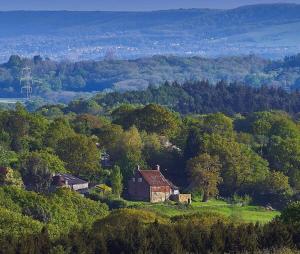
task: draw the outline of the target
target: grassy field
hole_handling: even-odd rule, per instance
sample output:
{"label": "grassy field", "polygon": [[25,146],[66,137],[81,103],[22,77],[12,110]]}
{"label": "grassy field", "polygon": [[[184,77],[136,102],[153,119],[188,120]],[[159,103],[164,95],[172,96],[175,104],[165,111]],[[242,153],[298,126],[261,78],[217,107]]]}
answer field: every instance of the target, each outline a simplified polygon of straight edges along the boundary
{"label": "grassy field", "polygon": [[216,200],[212,200],[206,203],[200,202],[194,202],[188,207],[182,205],[178,205],[170,203],[164,203],[154,204],[143,202],[129,202],[130,205],[136,208],[146,210],[152,211],[162,216],[171,217],[180,215],[187,214],[211,211],[221,214],[225,216],[230,217],[234,220],[246,222],[254,222],[266,223],[270,221],[280,213],[276,211],[267,211],[265,208],[256,206],[242,206],[232,205],[227,203],[223,201]]}

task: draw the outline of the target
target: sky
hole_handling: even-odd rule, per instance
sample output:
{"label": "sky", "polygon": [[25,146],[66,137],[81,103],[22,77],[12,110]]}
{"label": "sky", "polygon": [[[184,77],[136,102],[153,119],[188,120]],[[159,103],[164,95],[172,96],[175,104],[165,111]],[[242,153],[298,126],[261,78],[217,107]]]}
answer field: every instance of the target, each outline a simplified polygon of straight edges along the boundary
{"label": "sky", "polygon": [[124,11],[132,10],[136,11],[149,10],[167,9],[190,8],[217,8],[222,9],[227,8],[232,8],[244,5],[266,3],[296,3],[300,4],[300,0],[0,0],[0,10],[101,10]]}

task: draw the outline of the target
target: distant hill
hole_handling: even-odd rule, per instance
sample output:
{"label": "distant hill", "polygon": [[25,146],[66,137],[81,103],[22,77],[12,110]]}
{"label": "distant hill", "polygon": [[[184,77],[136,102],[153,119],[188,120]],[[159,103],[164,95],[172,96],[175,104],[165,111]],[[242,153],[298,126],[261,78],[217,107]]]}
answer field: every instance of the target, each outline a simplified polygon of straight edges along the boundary
{"label": "distant hill", "polygon": [[245,54],[254,53],[269,57],[280,57],[300,51],[300,5],[294,4],[271,4],[247,6],[229,10],[189,9],[143,12],[88,12],[56,11],[28,11],[0,12],[0,61],[7,60],[11,53],[29,56],[39,54],[56,59],[63,59],[67,58],[72,60],[91,59],[101,59],[108,55],[112,58],[132,58],[148,56],[158,54],[193,55],[212,56]]}
{"label": "distant hill", "polygon": [[23,58],[17,55],[11,56],[8,62],[0,65],[0,97],[25,97],[21,93],[20,78],[24,67],[29,67],[32,73],[32,77],[34,81],[33,90],[33,94],[46,98],[61,97],[63,98],[81,94],[102,91],[113,91],[144,90],[150,85],[155,87],[159,86],[167,81],[172,82],[176,81],[181,84],[187,81],[192,81],[207,80],[213,84],[221,81],[242,83],[254,87],[268,86],[275,87],[282,87],[287,91],[300,89],[300,53],[277,61],[265,59],[254,55],[229,57],[210,58],[206,58],[198,56],[191,57],[171,56],[157,56],[134,59],[135,60],[113,60],[91,61],[93,60],[75,62],[63,61],[55,61],[37,56],[33,58]]}
{"label": "distant hill", "polygon": [[[154,56],[150,58],[141,58],[133,60],[82,61],[73,63],[64,61],[60,62],[44,59],[37,57],[30,59],[12,55],[7,63],[0,65],[0,97],[22,97],[20,84],[19,80],[24,67],[29,67],[32,71],[32,77],[39,82],[34,83],[34,94],[43,96],[48,93],[54,91],[87,92],[102,91],[106,89],[119,91],[136,90],[141,90],[145,89],[150,85],[158,86],[167,81],[176,81],[181,83],[187,80],[208,80],[213,83],[223,80],[230,82],[244,82],[247,76],[262,74],[265,68],[271,64],[271,61],[252,55],[247,56],[214,58],[166,56]],[[262,78],[258,79],[257,84],[249,78],[249,85],[261,85],[266,84]]]}

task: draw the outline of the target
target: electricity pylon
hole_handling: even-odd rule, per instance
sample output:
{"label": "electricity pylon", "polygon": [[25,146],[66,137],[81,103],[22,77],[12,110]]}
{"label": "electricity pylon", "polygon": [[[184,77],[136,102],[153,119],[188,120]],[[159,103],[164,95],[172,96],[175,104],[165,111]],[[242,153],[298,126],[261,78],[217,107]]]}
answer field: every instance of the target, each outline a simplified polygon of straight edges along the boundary
{"label": "electricity pylon", "polygon": [[21,88],[21,91],[22,95],[25,91],[26,95],[26,99],[29,100],[31,98],[33,90],[32,85],[33,87],[33,80],[31,74],[31,69],[28,67],[26,67],[21,70],[20,84]]}
{"label": "electricity pylon", "polygon": [[20,84],[21,88],[21,92],[22,94],[25,93],[26,95],[26,99],[29,100],[30,100],[33,92],[33,87],[34,83],[38,83],[43,84],[43,82],[37,79],[34,79],[31,74],[31,69],[30,67],[26,67],[21,70]]}

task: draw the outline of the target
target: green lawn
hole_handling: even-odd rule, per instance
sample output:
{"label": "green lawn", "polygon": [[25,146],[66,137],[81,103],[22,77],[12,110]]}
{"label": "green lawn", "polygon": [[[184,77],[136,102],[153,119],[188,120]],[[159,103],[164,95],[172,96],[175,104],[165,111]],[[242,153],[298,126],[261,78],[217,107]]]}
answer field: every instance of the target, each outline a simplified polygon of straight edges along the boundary
{"label": "green lawn", "polygon": [[190,207],[186,207],[182,205],[178,205],[174,204],[166,203],[153,204],[145,202],[129,202],[129,205],[133,206],[136,208],[140,209],[153,211],[162,216],[171,217],[179,215],[210,211],[214,212],[219,213],[225,216],[230,217],[234,220],[246,222],[254,222],[266,223],[272,220],[276,216],[281,214],[276,211],[268,211],[261,207],[255,206],[242,206],[244,207],[229,204],[223,201],[216,200],[212,200],[206,203],[200,202],[193,202]]}

